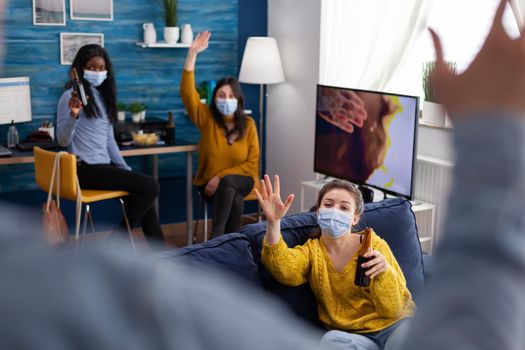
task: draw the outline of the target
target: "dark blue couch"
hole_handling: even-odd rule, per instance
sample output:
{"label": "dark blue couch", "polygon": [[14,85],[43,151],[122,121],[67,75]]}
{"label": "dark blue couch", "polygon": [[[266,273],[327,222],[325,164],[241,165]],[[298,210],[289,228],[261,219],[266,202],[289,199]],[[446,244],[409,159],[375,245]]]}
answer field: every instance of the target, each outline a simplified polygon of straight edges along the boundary
{"label": "dark blue couch", "polygon": [[[287,303],[295,313],[309,322],[319,325],[316,302],[308,284],[297,287],[287,287],[275,281],[261,263],[260,254],[264,235],[266,228],[266,222],[244,226],[239,233],[233,233],[199,244],[159,254],[159,259],[167,259],[176,263],[185,262],[191,264],[201,264],[210,265],[236,275],[276,295]],[[397,197],[379,202],[366,204],[363,216],[360,221],[358,229],[371,226],[379,236],[386,240],[403,270],[409,290],[415,295],[424,282],[424,266],[420,243],[418,239],[415,218],[409,201]],[[310,235],[318,230],[315,213],[302,213],[284,217],[281,224],[283,237],[289,247],[305,243]]]}

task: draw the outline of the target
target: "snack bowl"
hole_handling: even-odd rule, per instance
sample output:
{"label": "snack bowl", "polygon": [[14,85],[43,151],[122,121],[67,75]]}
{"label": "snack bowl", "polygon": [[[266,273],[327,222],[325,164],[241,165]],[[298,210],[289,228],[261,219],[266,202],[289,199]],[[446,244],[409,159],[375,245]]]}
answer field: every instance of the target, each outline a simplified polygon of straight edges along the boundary
{"label": "snack bowl", "polygon": [[142,133],[132,132],[132,138],[134,143],[139,146],[151,146],[157,144],[159,137],[156,133]]}

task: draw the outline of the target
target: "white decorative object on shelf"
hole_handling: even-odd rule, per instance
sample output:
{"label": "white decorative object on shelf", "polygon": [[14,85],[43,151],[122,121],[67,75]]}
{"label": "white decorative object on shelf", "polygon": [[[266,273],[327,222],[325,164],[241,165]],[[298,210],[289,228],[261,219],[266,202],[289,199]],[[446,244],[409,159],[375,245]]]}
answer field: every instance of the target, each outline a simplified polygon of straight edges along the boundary
{"label": "white decorative object on shelf", "polygon": [[441,104],[436,103],[427,101],[423,101],[422,118],[423,122],[427,123],[431,125],[441,127],[445,127],[446,123],[446,111],[445,107]]}
{"label": "white decorative object on shelf", "polygon": [[156,42],[156,31],[153,23],[144,23],[143,25],[144,33],[143,37],[144,41],[144,43],[149,44],[147,45],[152,44]]}
{"label": "white decorative object on shelf", "polygon": [[171,44],[175,44],[179,40],[180,30],[179,32],[179,27],[170,27],[166,26],[165,28],[164,26],[164,39],[167,43]]}
{"label": "white decorative object on shelf", "polygon": [[151,44],[147,44],[143,42],[136,42],[136,45],[141,47],[144,48],[189,48],[191,44],[186,44],[178,43],[172,44],[164,42],[158,42]]}
{"label": "white decorative object on shelf", "polygon": [[193,32],[190,24],[185,24],[180,28],[182,28],[181,37],[181,43],[187,44],[191,44],[193,40]]}
{"label": "white decorative object on shelf", "polygon": [[48,133],[53,140],[55,139],[54,127],[40,127],[39,126],[38,131],[44,131]]}
{"label": "white decorative object on shelf", "polygon": [[141,120],[141,115],[142,113],[140,112],[138,113],[131,113],[132,121],[136,123],[139,123]]}

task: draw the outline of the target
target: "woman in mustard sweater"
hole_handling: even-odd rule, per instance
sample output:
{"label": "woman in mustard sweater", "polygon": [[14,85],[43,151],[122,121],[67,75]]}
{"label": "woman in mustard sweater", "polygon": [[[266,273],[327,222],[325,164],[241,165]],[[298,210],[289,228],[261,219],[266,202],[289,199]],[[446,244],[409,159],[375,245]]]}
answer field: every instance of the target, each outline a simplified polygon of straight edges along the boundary
{"label": "woman in mustard sweater", "polygon": [[213,200],[214,217],[212,231],[212,238],[226,233],[239,231],[241,224],[241,219],[243,211],[244,199],[252,190],[258,178],[259,146],[256,128],[253,119],[245,115],[243,111],[243,97],[239,82],[234,77],[226,77],[218,82],[213,92],[211,106],[201,103],[199,95],[195,87],[194,71],[197,55],[207,48],[211,33],[205,32],[198,34],[189,49],[185,63],[180,86],[182,99],[191,121],[199,128],[201,133],[198,170],[193,182],[205,197]]}
{"label": "woman in mustard sweater", "polygon": [[363,232],[351,232],[352,226],[357,224],[363,209],[363,201],[360,191],[353,185],[343,180],[334,180],[323,187],[319,193],[317,203],[318,223],[321,229],[320,237],[308,240],[304,245],[289,249],[281,237],[280,220],[287,212],[293,200],[293,195],[289,195],[284,204],[281,199],[280,194],[279,178],[275,176],[273,189],[269,178],[266,174],[261,183],[261,192],[255,191],[268,222],[262,253],[263,264],[280,283],[291,286],[297,286],[308,282],[317,300],[320,320],[329,331],[323,337],[322,344],[328,347],[338,349],[358,349],[375,350],[395,348],[408,324],[407,319],[416,310],[402,272],[387,243],[373,232],[371,250],[364,255],[369,261],[362,264],[371,280],[369,287],[359,287],[353,283],[357,266],[357,254]]}

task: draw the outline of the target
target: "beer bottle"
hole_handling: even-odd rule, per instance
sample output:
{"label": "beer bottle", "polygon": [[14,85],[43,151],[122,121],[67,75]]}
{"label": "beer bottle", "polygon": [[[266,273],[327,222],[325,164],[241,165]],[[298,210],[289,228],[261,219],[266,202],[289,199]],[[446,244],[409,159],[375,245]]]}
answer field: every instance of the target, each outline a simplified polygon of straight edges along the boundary
{"label": "beer bottle", "polygon": [[364,233],[361,238],[361,245],[358,251],[358,258],[354,284],[358,286],[365,287],[369,286],[370,282],[370,277],[365,274],[368,268],[364,268],[360,265],[372,259],[372,257],[367,258],[363,255],[371,250],[372,232],[372,228],[366,228]]}
{"label": "beer bottle", "polygon": [[166,125],[166,130],[165,143],[168,144],[175,144],[175,126],[174,122],[173,113],[170,111],[168,114],[168,121]]}

